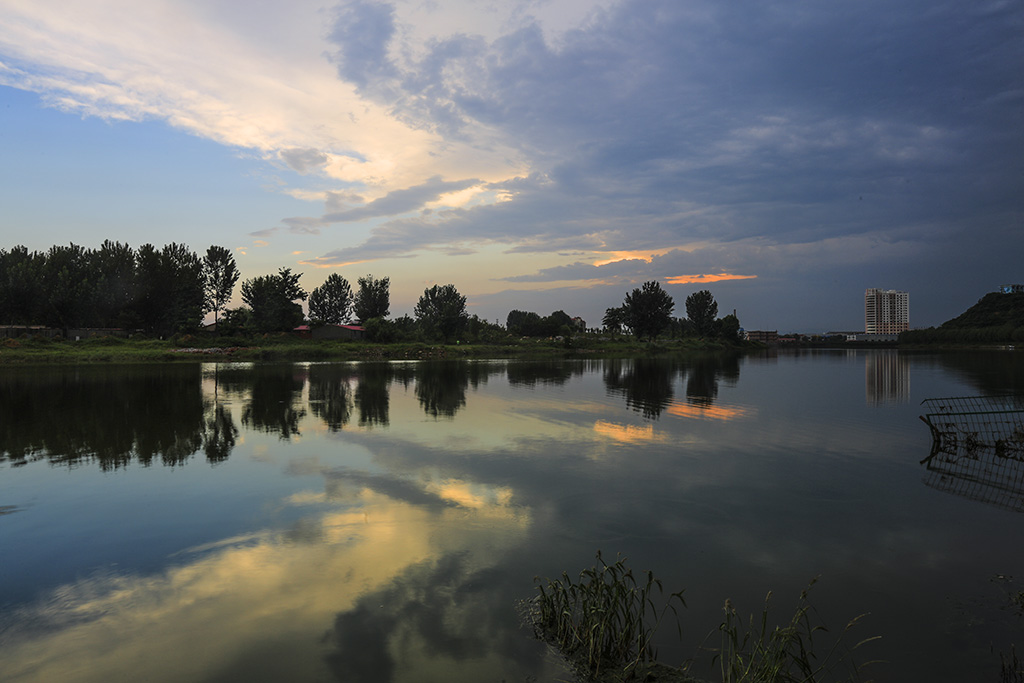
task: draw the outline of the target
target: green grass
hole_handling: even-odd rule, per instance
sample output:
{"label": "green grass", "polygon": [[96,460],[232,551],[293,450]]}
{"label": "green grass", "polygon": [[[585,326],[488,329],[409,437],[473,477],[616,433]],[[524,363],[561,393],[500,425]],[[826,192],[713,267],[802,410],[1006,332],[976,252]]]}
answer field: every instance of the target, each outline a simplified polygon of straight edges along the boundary
{"label": "green grass", "polygon": [[220,360],[249,361],[383,360],[400,359],[481,358],[552,358],[657,356],[732,348],[718,342],[693,339],[660,341],[653,343],[639,342],[629,337],[609,338],[584,336],[568,340],[515,340],[508,343],[449,344],[410,342],[384,344],[360,341],[306,340],[282,333],[248,338],[183,335],[169,340],[105,337],[75,341],[34,338],[0,339],[0,364],[56,363],[149,362],[178,361],[190,362]]}

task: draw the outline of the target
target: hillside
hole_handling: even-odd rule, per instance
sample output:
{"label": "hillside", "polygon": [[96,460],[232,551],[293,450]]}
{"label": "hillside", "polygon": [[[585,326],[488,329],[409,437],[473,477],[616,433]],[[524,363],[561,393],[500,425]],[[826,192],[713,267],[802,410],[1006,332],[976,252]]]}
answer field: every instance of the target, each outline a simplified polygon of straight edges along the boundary
{"label": "hillside", "polygon": [[939,329],[972,329],[1009,326],[1015,328],[1024,326],[1024,293],[1007,294],[994,292],[985,295],[977,303],[962,314],[942,324]]}

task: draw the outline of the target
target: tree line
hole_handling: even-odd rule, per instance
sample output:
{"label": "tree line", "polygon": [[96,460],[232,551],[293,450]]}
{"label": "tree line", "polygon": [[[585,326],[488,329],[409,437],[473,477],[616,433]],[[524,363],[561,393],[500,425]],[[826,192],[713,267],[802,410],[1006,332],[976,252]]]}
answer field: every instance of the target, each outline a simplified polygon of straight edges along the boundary
{"label": "tree line", "polygon": [[53,246],[47,252],[29,251],[24,245],[0,251],[0,323],[18,325],[41,325],[65,330],[84,327],[141,330],[156,336],[197,329],[206,313],[222,311],[239,276],[231,252],[223,247],[211,246],[203,258],[182,244],[170,243],[159,249],[149,243],[134,250],[129,245],[107,240],[96,250],[74,244]]}
{"label": "tree line", "polygon": [[[161,336],[196,332],[207,314],[213,313],[217,331],[230,336],[290,331],[307,321],[301,302],[308,301],[308,321],[313,326],[360,323],[371,341],[499,341],[510,334],[527,337],[568,337],[586,330],[585,322],[560,310],[543,317],[534,312],[514,310],[509,313],[504,327],[467,313],[466,298],[450,283],[425,289],[410,316],[390,319],[390,278],[358,277],[355,288],[337,272],[308,293],[299,282],[302,275],[282,266],[277,273],[244,279],[239,290],[243,306],[227,309],[240,275],[233,254],[223,246],[211,245],[202,257],[182,244],[170,243],[159,249],[149,243],[137,248],[108,240],[95,250],[74,244],[53,246],[46,252],[30,251],[23,245],[0,251],[0,323],[21,326],[38,325],[65,330],[76,328],[114,328]],[[686,298],[687,318],[673,318],[674,301],[657,282],[651,281],[627,294],[621,306],[607,309],[603,322],[605,329],[616,334],[630,333],[641,339],[654,339],[660,335],[712,337],[738,340],[739,322],[733,314],[717,319],[717,304],[707,289]]]}
{"label": "tree line", "polygon": [[673,318],[672,313],[675,306],[673,298],[666,292],[657,281],[649,281],[627,294],[621,306],[606,309],[602,323],[607,330],[619,333],[631,333],[641,339],[652,340],[661,335],[667,335],[673,338],[689,337],[718,338],[729,341],[740,341],[740,326],[738,318],[733,313],[718,319],[718,305],[710,291],[702,290],[689,295],[685,301],[687,318]]}

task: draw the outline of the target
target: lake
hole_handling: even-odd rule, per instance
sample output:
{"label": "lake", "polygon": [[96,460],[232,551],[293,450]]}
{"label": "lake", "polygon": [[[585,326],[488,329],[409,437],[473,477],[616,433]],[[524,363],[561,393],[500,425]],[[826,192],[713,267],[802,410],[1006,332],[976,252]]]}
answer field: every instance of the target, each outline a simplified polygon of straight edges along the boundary
{"label": "lake", "polygon": [[998,681],[1001,655],[1024,643],[1024,619],[1014,597],[1024,590],[1024,467],[1019,459],[972,454],[974,469],[961,471],[953,457],[921,464],[933,447],[921,402],[928,398],[1024,393],[1024,355],[1010,351],[947,353],[819,350],[724,356],[626,360],[162,365],[0,368],[0,674],[3,681],[530,681],[542,683],[568,679],[564,665],[520,623],[515,603],[536,593],[534,577],[558,577],[622,555],[635,571],[652,570],[669,592],[685,588],[681,640],[673,623],[661,630],[659,660],[675,665],[692,659],[692,675],[715,680],[711,659],[726,598],[743,615],[760,614],[769,590],[774,623],[787,623],[808,583],[816,617],[838,636],[849,620],[865,614],[841,642],[881,636],[853,652],[874,681]]}

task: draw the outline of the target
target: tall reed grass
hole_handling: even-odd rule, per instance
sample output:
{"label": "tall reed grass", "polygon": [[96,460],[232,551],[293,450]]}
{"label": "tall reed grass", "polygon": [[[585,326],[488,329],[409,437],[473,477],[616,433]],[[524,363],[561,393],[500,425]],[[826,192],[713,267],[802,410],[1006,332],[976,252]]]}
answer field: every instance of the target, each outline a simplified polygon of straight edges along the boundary
{"label": "tall reed grass", "polygon": [[535,597],[533,619],[538,636],[556,646],[583,677],[596,678],[609,668],[620,668],[625,674],[639,665],[653,660],[657,656],[652,639],[664,616],[670,611],[676,616],[676,624],[679,629],[677,604],[686,607],[681,591],[670,594],[667,601],[658,606],[653,597],[662,593],[662,583],[649,571],[638,581],[621,556],[609,565],[598,551],[598,564],[581,572],[577,582],[563,572],[561,579],[550,580],[537,579],[539,594]]}
{"label": "tall reed grass", "polygon": [[[598,551],[596,565],[581,572],[577,581],[564,572],[557,580],[536,578],[538,593],[528,606],[536,635],[559,649],[582,680],[647,680],[698,681],[688,675],[692,661],[675,670],[657,663],[653,639],[666,614],[672,612],[680,638],[682,633],[677,606],[687,606],[680,590],[661,600],[663,585],[649,570],[637,579],[622,556],[609,565]],[[730,601],[726,600],[724,619],[708,638],[718,634],[718,647],[701,647],[714,653],[712,664],[717,664],[722,683],[835,683],[839,681],[861,681],[861,668],[853,659],[854,651],[877,637],[868,638],[847,649],[843,638],[864,616],[849,621],[841,633],[833,637],[819,620],[807,597],[816,579],[800,595],[795,612],[786,624],[770,627],[769,612],[771,592],[758,619],[752,614],[745,625]]]}
{"label": "tall reed grass", "polygon": [[[808,592],[817,579],[801,592],[795,612],[786,625],[769,627],[769,610],[772,594],[768,593],[759,621],[752,614],[745,628],[729,600],[725,601],[723,622],[719,625],[720,647],[716,650],[715,658],[719,664],[722,683],[830,683],[841,680],[858,681],[861,669],[853,660],[853,651],[878,637],[866,638],[847,650],[843,644],[843,636],[859,622],[864,614],[849,621],[838,637],[826,636],[828,629],[816,621],[814,611],[808,600]],[[822,638],[828,638],[828,642],[822,643]]]}

